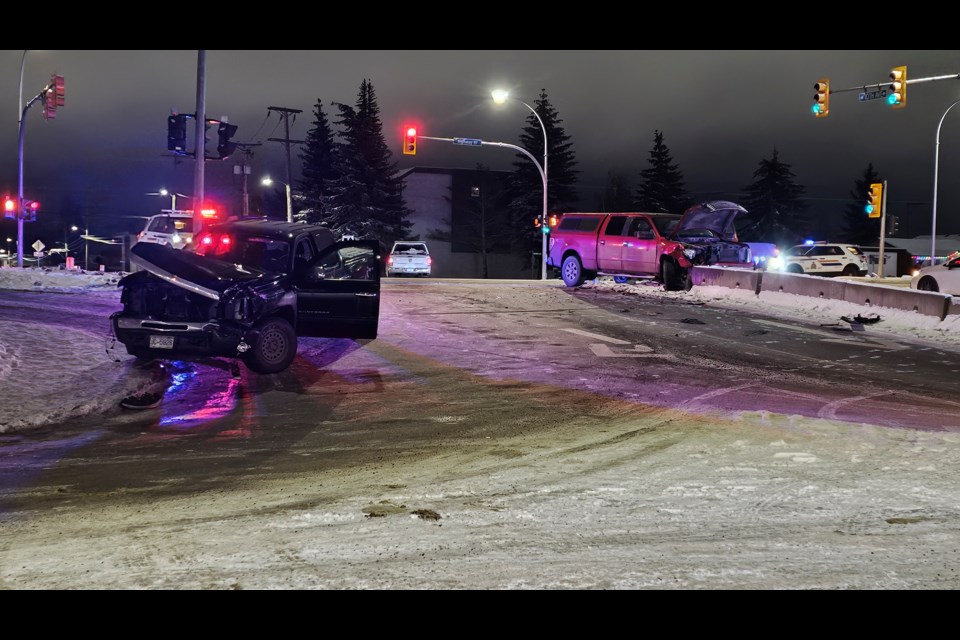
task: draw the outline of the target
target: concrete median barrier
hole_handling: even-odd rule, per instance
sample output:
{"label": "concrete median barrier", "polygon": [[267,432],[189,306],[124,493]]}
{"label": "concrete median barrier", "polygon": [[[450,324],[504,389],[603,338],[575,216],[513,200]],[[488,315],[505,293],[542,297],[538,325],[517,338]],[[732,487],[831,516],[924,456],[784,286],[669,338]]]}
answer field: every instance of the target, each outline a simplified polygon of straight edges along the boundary
{"label": "concrete median barrier", "polygon": [[842,299],[857,304],[873,306],[879,306],[917,312],[923,315],[934,316],[942,320],[946,316],[951,305],[952,297],[944,294],[875,285],[855,283],[846,283]]}
{"label": "concrete median barrier", "polygon": [[762,271],[753,271],[742,269],[729,269],[721,267],[696,266],[691,269],[690,276],[694,286],[719,286],[734,289],[741,289],[758,292]]}
{"label": "concrete median barrier", "polygon": [[780,292],[826,299],[844,299],[844,288],[849,283],[819,276],[805,275],[770,271],[764,273],[760,289],[762,291]]}
{"label": "concrete median barrier", "polygon": [[953,296],[892,286],[854,282],[808,275],[768,271],[754,271],[697,266],[692,269],[690,276],[694,286],[719,286],[734,289],[752,290],[756,292],[779,292],[824,299],[842,300],[860,305],[885,307],[915,312],[942,320],[948,315],[960,314],[960,304],[953,304]]}

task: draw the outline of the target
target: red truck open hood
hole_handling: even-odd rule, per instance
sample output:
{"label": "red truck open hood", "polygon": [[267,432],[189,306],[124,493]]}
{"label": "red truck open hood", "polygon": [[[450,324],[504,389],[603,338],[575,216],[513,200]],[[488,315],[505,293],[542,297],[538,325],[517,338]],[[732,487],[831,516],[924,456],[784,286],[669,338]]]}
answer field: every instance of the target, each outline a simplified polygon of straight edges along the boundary
{"label": "red truck open hood", "polygon": [[746,209],[735,203],[727,201],[712,201],[692,206],[686,211],[677,226],[671,234],[670,239],[677,240],[699,229],[706,229],[718,235],[721,240],[733,241],[735,237],[735,231],[734,220],[738,215],[747,213]]}

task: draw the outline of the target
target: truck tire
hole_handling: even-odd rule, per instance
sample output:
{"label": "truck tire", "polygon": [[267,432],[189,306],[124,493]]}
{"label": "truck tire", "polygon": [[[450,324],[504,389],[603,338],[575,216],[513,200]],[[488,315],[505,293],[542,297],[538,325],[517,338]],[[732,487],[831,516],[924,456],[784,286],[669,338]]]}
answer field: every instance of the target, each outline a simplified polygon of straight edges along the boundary
{"label": "truck tire", "polygon": [[571,287],[581,286],[585,279],[582,264],[579,258],[575,255],[571,255],[566,257],[563,261],[561,269],[561,277],[566,286]]}
{"label": "truck tire", "polygon": [[297,337],[291,325],[284,319],[277,317],[268,318],[258,329],[257,335],[250,349],[243,357],[245,365],[254,372],[266,374],[280,372],[290,366],[297,353]]}
{"label": "truck tire", "polygon": [[685,270],[680,267],[676,262],[671,259],[664,259],[661,265],[661,281],[665,291],[677,291],[686,289],[686,284],[689,279],[689,277]]}

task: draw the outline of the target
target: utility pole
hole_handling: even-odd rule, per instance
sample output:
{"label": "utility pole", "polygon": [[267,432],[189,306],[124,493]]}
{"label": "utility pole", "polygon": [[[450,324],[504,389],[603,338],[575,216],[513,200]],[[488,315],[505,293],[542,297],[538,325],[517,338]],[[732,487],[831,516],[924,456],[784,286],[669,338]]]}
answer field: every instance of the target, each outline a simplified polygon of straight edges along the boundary
{"label": "utility pole", "polygon": [[259,146],[263,143],[238,143],[236,146],[242,150],[243,158],[240,163],[234,165],[234,174],[242,177],[242,215],[246,218],[249,214],[249,204],[248,177],[252,171],[249,162],[253,155],[252,147]]}
{"label": "utility pole", "polygon": [[205,145],[205,128],[206,124],[205,109],[205,50],[198,50],[198,56],[195,131],[195,151],[194,194],[193,233],[198,237],[202,228],[203,218],[201,213],[204,203],[204,185]]}
{"label": "utility pole", "polygon": [[270,106],[267,111],[277,111],[284,121],[285,129],[285,138],[268,138],[268,141],[284,142],[286,149],[286,184],[291,185],[291,161],[290,144],[302,144],[306,141],[300,140],[291,140],[289,134],[289,117],[291,113],[295,115],[302,112],[302,110],[282,107]]}

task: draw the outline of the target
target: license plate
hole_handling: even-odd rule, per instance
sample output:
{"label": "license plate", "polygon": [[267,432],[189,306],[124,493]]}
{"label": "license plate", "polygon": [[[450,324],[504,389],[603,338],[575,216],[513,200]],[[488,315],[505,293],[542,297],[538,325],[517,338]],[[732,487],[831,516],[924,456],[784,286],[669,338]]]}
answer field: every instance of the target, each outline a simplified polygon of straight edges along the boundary
{"label": "license plate", "polygon": [[151,335],[149,338],[149,348],[170,349],[174,348],[174,336],[167,336]]}

